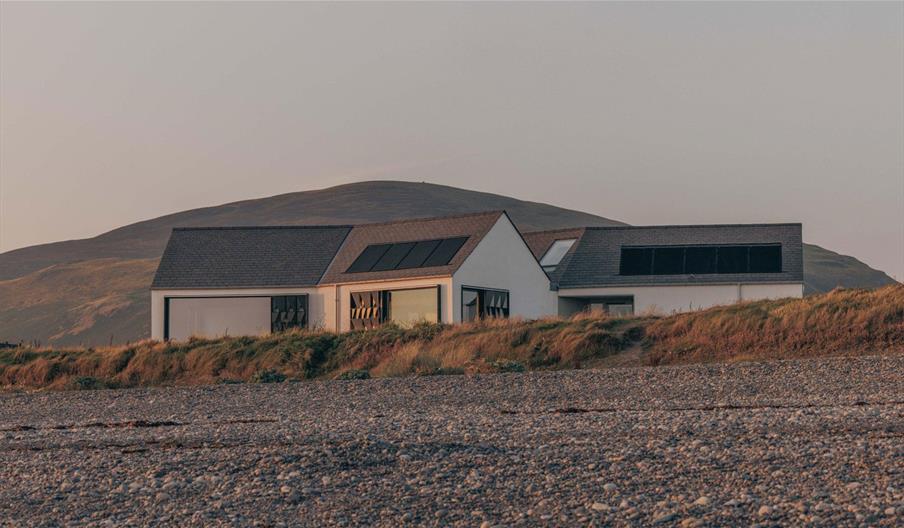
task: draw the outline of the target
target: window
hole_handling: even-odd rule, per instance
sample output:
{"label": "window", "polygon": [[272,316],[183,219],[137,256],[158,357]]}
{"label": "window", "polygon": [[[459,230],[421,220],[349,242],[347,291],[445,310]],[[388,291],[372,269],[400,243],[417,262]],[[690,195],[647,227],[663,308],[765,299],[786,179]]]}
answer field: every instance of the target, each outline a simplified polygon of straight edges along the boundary
{"label": "window", "polygon": [[416,289],[398,290],[386,292],[387,301],[386,320],[394,322],[402,326],[411,326],[420,322],[426,322],[435,323],[439,321],[439,292],[438,287]]}
{"label": "window", "polygon": [[782,273],[782,249],[780,244],[764,244],[758,245],[693,246],[635,247],[623,247],[621,251],[620,274],[629,276],[644,275],[715,274],[763,273]]}
{"label": "window", "polygon": [[462,322],[467,322],[486,317],[500,317],[507,318],[509,315],[509,295],[508,291],[462,287],[462,310],[461,314]]}
{"label": "window", "polygon": [[690,274],[709,274],[716,273],[717,265],[717,247],[687,247],[685,250],[685,273]]}
{"label": "window", "polygon": [[270,298],[271,310],[270,322],[271,332],[280,332],[288,330],[292,328],[303,328],[307,326],[307,317],[308,299],[307,295],[300,295],[296,296],[276,296]]}
{"label": "window", "polygon": [[781,273],[781,246],[752,246],[749,252],[749,271],[752,273]]}
{"label": "window", "polygon": [[685,248],[658,248],[654,250],[653,269],[653,274],[658,275],[682,274],[684,271],[684,260]]}
{"label": "window", "polygon": [[620,270],[620,275],[648,275],[652,274],[652,268],[653,248],[623,248],[621,253]]}
{"label": "window", "polygon": [[555,240],[543,256],[540,261],[541,266],[547,271],[553,271],[576,241],[576,239]]}
{"label": "window", "polygon": [[368,245],[345,272],[350,273],[397,270],[447,265],[470,237],[465,236],[443,239],[439,239],[414,242],[406,242]]}
{"label": "window", "polygon": [[402,326],[411,326],[420,322],[428,322],[435,323],[440,322],[440,293],[439,286],[425,288],[356,292],[350,293],[350,325],[353,330],[370,329],[381,325],[387,321],[391,321]]}

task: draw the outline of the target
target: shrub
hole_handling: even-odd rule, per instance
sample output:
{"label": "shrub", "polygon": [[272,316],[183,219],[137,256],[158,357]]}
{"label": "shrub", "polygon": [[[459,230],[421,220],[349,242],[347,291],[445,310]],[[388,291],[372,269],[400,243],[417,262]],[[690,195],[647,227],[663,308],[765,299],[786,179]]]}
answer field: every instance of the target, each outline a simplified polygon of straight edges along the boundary
{"label": "shrub", "polygon": [[500,359],[491,363],[491,367],[497,372],[523,372],[526,370],[525,366],[521,363],[517,361],[504,359]]}
{"label": "shrub", "polygon": [[249,381],[252,383],[280,383],[286,381],[286,376],[279,372],[272,370],[259,370],[253,374]]}
{"label": "shrub", "polygon": [[101,380],[90,376],[81,376],[76,378],[72,382],[72,388],[76,390],[95,390],[107,388],[107,384]]}
{"label": "shrub", "polygon": [[368,370],[360,369],[353,369],[341,373],[335,378],[341,380],[361,380],[370,379],[370,374]]}

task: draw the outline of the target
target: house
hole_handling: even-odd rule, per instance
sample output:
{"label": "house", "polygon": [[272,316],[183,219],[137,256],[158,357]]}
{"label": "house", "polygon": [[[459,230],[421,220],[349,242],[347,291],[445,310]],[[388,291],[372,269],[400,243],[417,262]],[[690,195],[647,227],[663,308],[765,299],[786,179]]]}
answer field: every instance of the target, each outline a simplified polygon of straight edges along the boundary
{"label": "house", "polygon": [[504,211],[361,225],[267,227],[174,228],[151,287],[151,325],[153,339],[185,339],[191,336],[257,335],[299,326],[339,331],[372,328],[390,320],[403,325],[419,321],[451,323],[492,316],[536,318],[556,312],[556,298],[549,281],[524,239]]}
{"label": "house", "polygon": [[550,277],[551,286],[558,294],[558,315],[567,316],[583,310],[596,309],[618,314],[680,312],[749,300],[803,296],[802,226],[798,223],[785,224],[697,225],[595,227],[526,233],[524,237]]}
{"label": "house", "polygon": [[372,224],[319,226],[174,228],[151,287],[152,338],[182,340],[192,336],[257,335],[298,327],[343,331],[373,328],[390,321],[406,326],[420,321],[455,323],[486,317],[521,317],[530,319],[553,315],[568,316],[584,310],[600,310],[619,315],[678,312],[755,299],[803,296],[801,224],[610,227],[594,227],[526,233],[522,236],[504,210],[483,213]]}

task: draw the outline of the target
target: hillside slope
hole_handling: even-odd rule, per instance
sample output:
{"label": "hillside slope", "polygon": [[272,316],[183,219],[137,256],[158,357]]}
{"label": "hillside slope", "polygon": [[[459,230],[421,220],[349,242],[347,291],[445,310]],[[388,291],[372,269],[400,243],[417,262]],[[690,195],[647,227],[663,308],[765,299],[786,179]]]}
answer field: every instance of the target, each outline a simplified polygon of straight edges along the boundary
{"label": "hillside slope", "polygon": [[[304,225],[371,222],[505,209],[520,229],[527,231],[582,226],[625,225],[617,221],[586,213],[498,195],[426,183],[378,181],[343,185],[326,189],[300,192],[181,212],[125,226],[93,238],[33,246],[0,254],[0,341],[34,341],[58,345],[99,344],[132,341],[147,337],[149,330],[148,289],[156,262],[173,227],[239,225]],[[856,260],[808,244],[805,249],[805,276],[808,294],[828,290],[834,287],[875,287],[894,282],[883,273],[870,268]]]}

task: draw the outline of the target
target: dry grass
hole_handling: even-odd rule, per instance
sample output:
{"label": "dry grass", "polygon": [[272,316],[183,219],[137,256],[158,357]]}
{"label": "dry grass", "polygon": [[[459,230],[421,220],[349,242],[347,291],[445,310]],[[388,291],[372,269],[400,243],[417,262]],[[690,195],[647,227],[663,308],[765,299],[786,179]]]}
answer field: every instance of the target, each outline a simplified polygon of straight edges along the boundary
{"label": "dry grass", "polygon": [[835,290],[825,294],[803,298],[743,303],[658,319],[645,329],[651,365],[712,361],[734,361],[773,358],[791,358],[904,351],[904,285],[893,285],[874,290]]}
{"label": "dry grass", "polygon": [[660,364],[904,351],[904,286],[898,285],[872,291],[842,290],[803,299],[752,302],[667,317],[608,318],[601,315],[582,315],[569,319],[513,320],[487,320],[461,325],[420,325],[407,330],[389,325],[376,330],[344,334],[310,331],[301,331],[263,337],[232,337],[164,343],[147,341],[120,347],[43,349],[25,348],[0,350],[0,386],[11,388],[57,388],[131,387],[153,385],[193,385],[260,378],[260,373],[275,372],[290,379],[333,378],[348,372],[366,371],[375,376],[391,376],[486,372],[503,370],[579,368],[643,342],[649,364]]}

